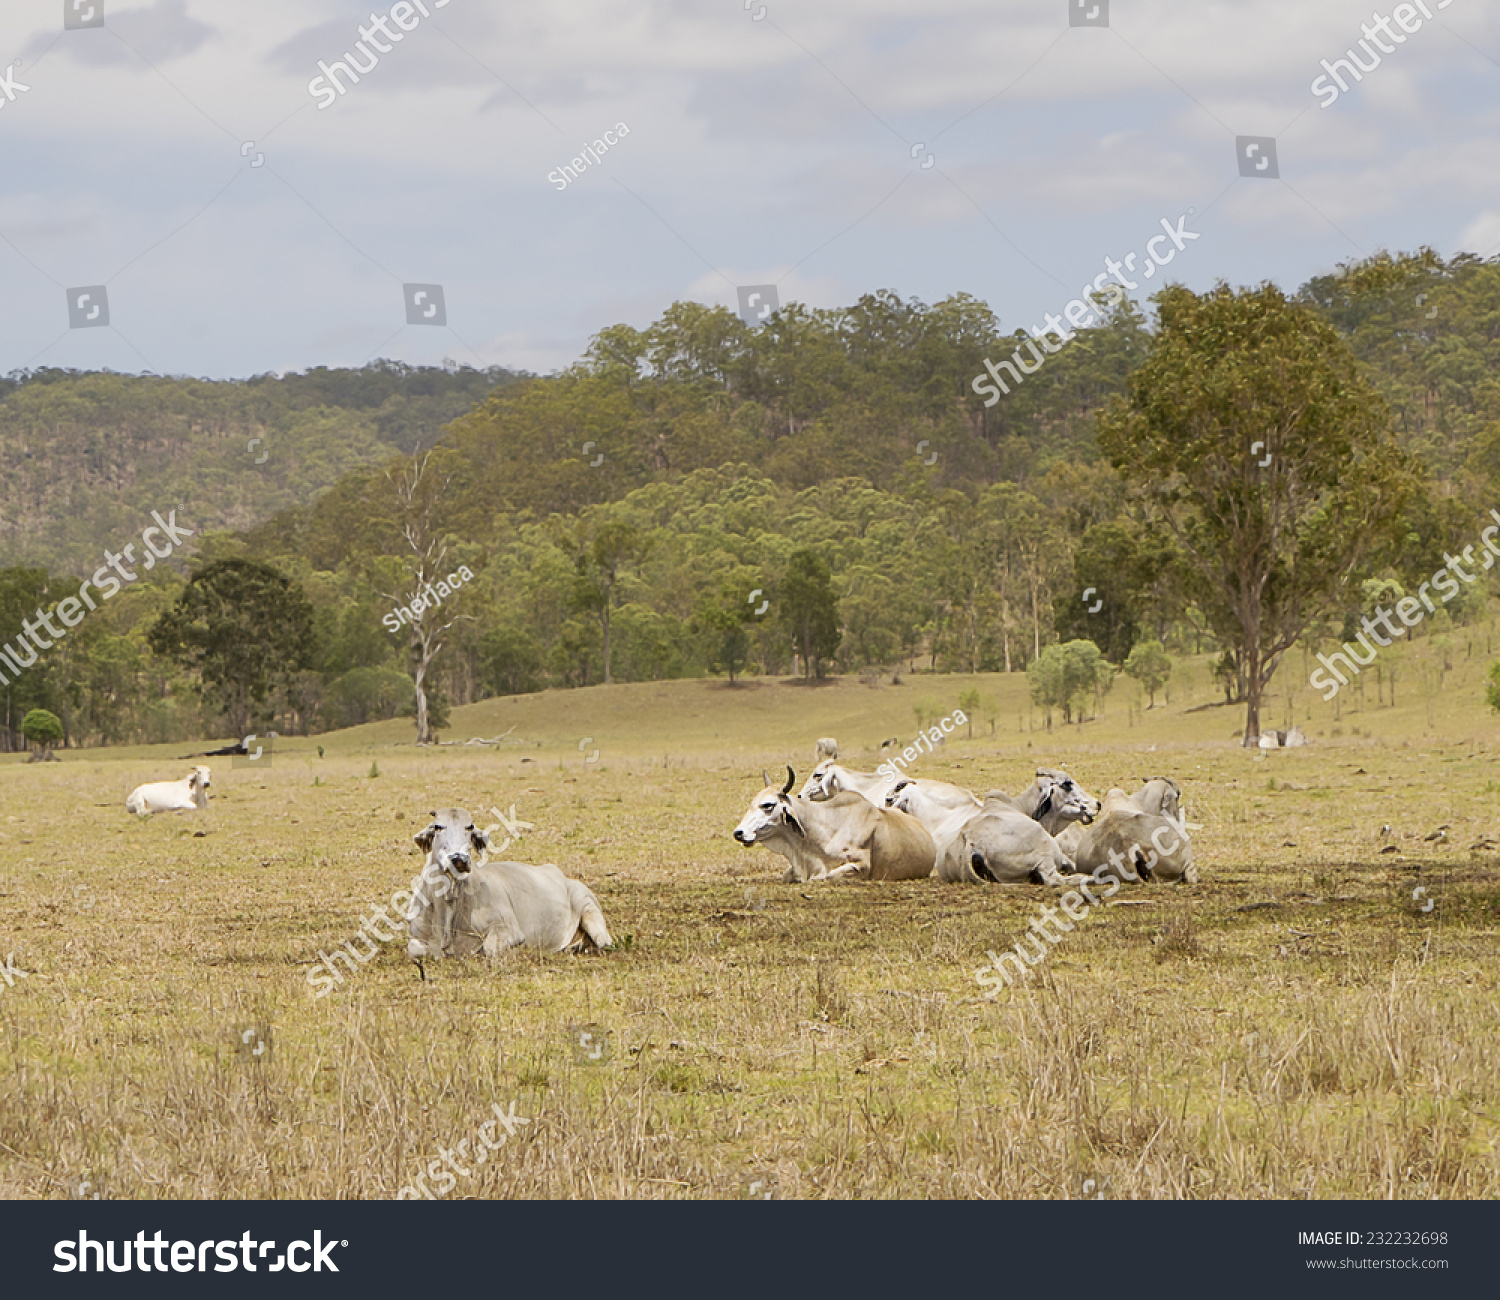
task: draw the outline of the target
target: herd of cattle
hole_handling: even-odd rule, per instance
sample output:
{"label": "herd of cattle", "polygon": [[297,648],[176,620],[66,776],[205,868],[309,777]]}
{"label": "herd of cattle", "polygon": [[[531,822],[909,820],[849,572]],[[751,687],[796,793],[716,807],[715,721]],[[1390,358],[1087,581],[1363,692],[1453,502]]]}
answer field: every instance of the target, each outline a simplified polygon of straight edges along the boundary
{"label": "herd of cattle", "polygon": [[964,787],[940,781],[858,772],[826,758],[816,766],[798,795],[790,793],[796,777],[790,766],[786,783],[778,789],[769,778],[732,834],[744,846],[759,844],[788,859],[785,881],[831,880],[850,875],[873,881],[923,879],[933,874],[947,882],[1031,883],[1062,886],[1110,872],[1119,881],[1197,882],[1178,786],[1168,778],[1153,778],[1132,794],[1112,788],[1101,802],[1061,770],[1038,769],[1033,784],[1017,797],[992,789],[981,799]]}
{"label": "herd of cattle", "polygon": [[[992,789],[982,799],[962,786],[934,780],[856,771],[824,756],[795,796],[795,772],[788,766],[786,783],[778,788],[769,777],[732,835],[744,847],[759,844],[787,859],[785,882],[826,881],[849,877],[873,881],[907,881],[935,876],[946,882],[1031,883],[1063,887],[1083,882],[1197,882],[1178,786],[1168,778],[1153,778],[1132,794],[1112,788],[1101,802],[1064,772],[1038,768],[1033,784],[1016,797]],[[411,960],[498,953],[522,945],[553,952],[612,946],[599,902],[589,889],[554,866],[488,860],[489,837],[462,808],[434,809],[431,822],[413,838],[427,854],[421,873],[391,901],[403,897]],[[206,809],[210,770],[200,765],[181,781],[141,785],[125,801],[133,814]],[[819,741],[820,756],[833,746]]]}

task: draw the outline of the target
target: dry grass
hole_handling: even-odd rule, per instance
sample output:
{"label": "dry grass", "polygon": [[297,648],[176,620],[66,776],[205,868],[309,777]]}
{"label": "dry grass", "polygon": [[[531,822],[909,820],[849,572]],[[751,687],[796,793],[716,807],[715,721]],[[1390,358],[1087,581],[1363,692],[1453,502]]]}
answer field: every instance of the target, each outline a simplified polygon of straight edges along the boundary
{"label": "dry grass", "polygon": [[[140,779],[174,775],[191,746],[71,755],[61,764],[0,768],[0,951],[30,976],[0,993],[0,1197],[69,1196],[83,1179],[112,1196],[389,1198],[443,1148],[471,1139],[496,1102],[533,1121],[452,1191],[452,1197],[685,1196],[1365,1197],[1499,1197],[1500,1007],[1495,999],[1500,853],[1468,847],[1498,833],[1492,725],[1473,705],[1479,655],[1438,693],[1341,717],[1364,732],[1260,760],[1233,747],[1229,712],[1160,709],[1048,735],[1016,730],[1017,682],[982,679],[1013,719],[921,766],[978,788],[1021,786],[1039,761],[1062,762],[1095,790],[1167,771],[1184,785],[1203,882],[1190,888],[1131,887],[1053,950],[1030,985],[986,1001],[974,975],[989,948],[1009,947],[1048,896],[1040,887],[781,885],[779,860],[727,838],[767,765],[805,762],[814,736],[833,733],[856,751],[911,727],[912,699],[949,704],[970,679],[729,691],[698,682],[613,689],[476,705],[455,735],[495,735],[511,725],[540,747],[415,751],[393,725],[287,745],[268,770],[216,766],[209,814],[133,822],[122,797]],[[621,947],[608,955],[437,964],[424,984],[393,942],[329,997],[314,998],[309,963],[348,938],[419,866],[410,838],[427,809],[454,802],[476,811],[512,804],[533,824],[514,855],[555,862],[594,887]],[[270,1060],[239,1057],[236,1030],[270,1024]],[[1311,732],[1332,732],[1332,709],[1300,698],[1288,706]],[[605,1031],[608,1051],[592,1064],[574,1043],[579,1024]],[[588,734],[603,752],[591,765],[576,746]]]}

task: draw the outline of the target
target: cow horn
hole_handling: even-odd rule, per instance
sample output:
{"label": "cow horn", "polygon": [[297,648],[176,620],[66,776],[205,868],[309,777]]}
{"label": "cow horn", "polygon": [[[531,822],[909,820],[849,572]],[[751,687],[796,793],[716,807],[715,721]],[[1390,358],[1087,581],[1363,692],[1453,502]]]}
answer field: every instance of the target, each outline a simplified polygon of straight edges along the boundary
{"label": "cow horn", "polygon": [[763,778],[765,786],[770,786],[771,782],[768,771],[763,769]]}
{"label": "cow horn", "polygon": [[788,793],[792,787],[795,781],[795,774],[791,766],[787,765],[788,780],[786,784],[782,789],[781,793],[784,795]]}

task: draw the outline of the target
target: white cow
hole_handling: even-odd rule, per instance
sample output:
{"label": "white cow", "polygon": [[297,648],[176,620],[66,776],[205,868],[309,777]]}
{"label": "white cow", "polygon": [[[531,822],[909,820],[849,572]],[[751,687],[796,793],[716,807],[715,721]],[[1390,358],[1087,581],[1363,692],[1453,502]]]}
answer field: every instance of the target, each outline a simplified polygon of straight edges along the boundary
{"label": "white cow", "polygon": [[954,784],[924,779],[902,778],[886,797],[886,806],[896,808],[917,818],[937,840],[938,829],[948,823],[956,811],[972,815],[982,807],[981,801],[970,791]]}
{"label": "white cow", "polygon": [[882,772],[868,773],[856,771],[830,760],[817,763],[800,792],[800,797],[807,800],[825,801],[842,792],[851,792],[861,795],[876,806],[884,807],[888,796],[896,781],[895,776]]}
{"label": "white cow", "polygon": [[839,748],[837,740],[831,737],[818,738],[815,744],[815,762],[821,762],[825,760],[837,760],[839,756]]}
{"label": "white cow", "polygon": [[755,797],[733,835],[736,841],[748,847],[760,843],[789,861],[783,881],[830,880],[853,874],[868,880],[913,880],[930,876],[937,855],[932,837],[919,821],[900,811],[874,805],[867,798],[845,791],[819,801],[789,795],[796,776],[789,766],[787,784],[778,791],[764,773],[767,784]]}
{"label": "white cow", "polygon": [[1196,883],[1198,878],[1188,834],[1180,813],[1180,791],[1174,782],[1160,777],[1147,782],[1141,790],[1129,795],[1117,787],[1106,794],[1100,816],[1078,836],[1071,849],[1079,869],[1094,872],[1108,865],[1120,879]]}
{"label": "white cow", "polygon": [[924,809],[937,851],[936,876],[945,882],[1034,883],[1058,886],[1073,883],[1073,862],[1054,838],[1039,823],[1004,799],[990,798],[980,805],[948,811],[940,820],[937,806],[926,802],[920,788],[913,782],[893,795],[893,806],[916,815],[917,809]]}
{"label": "white cow", "polygon": [[162,811],[202,811],[208,808],[208,789],[211,783],[209,767],[199,765],[194,767],[186,778],[178,781],[149,783],[139,786],[131,792],[126,801],[127,812],[142,816]]}
{"label": "white cow", "polygon": [[1066,828],[1079,821],[1086,825],[1100,813],[1101,802],[1076,783],[1066,772],[1050,769],[1036,769],[1034,783],[1018,796],[1012,797],[999,790],[987,792],[986,800],[998,800],[1008,803],[1035,820],[1051,835],[1060,837]]}
{"label": "white cow", "polygon": [[524,945],[551,952],[572,951],[591,945],[602,950],[613,946],[597,899],[583,883],[566,878],[554,864],[534,865],[508,861],[472,863],[471,852],[488,850],[488,839],[464,809],[449,808],[433,811],[431,824],[413,838],[429,854],[407,910],[409,930],[408,955],[421,966],[423,958],[461,957],[480,953],[492,960],[507,949]]}

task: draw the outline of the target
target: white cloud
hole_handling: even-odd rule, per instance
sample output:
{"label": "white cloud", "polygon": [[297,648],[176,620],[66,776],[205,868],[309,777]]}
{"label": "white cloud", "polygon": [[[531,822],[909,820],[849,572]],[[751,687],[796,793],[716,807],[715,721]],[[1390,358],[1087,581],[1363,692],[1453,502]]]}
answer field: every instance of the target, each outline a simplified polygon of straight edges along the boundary
{"label": "white cloud", "polygon": [[1456,248],[1486,257],[1500,253],[1500,209],[1490,209],[1481,214],[1468,225],[1458,237]]}

